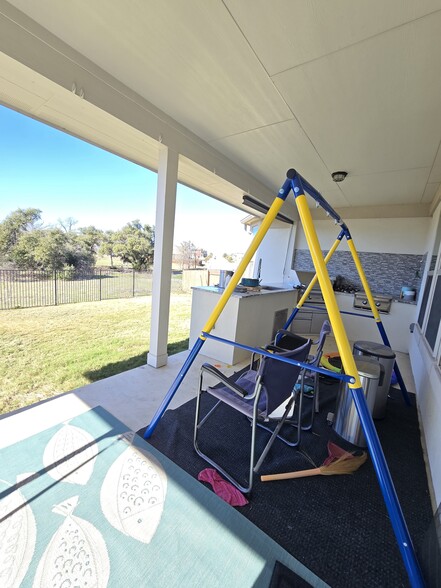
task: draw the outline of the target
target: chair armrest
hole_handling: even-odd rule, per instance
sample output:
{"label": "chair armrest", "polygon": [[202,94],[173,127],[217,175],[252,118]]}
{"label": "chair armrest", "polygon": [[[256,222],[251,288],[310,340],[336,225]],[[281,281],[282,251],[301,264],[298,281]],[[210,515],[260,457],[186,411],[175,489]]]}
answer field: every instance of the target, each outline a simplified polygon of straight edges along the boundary
{"label": "chair armrest", "polygon": [[248,394],[246,390],[245,390],[239,386],[219,370],[210,364],[204,363],[201,367],[201,373],[204,372],[208,373],[215,377],[224,384],[235,393],[242,398],[245,398]]}
{"label": "chair armrest", "polygon": [[275,345],[270,344],[264,347],[266,351],[275,352],[285,352],[285,354],[287,350],[283,348],[279,347]]}
{"label": "chair armrest", "polygon": [[[260,362],[262,358],[262,354],[257,351],[253,351],[251,355],[250,362],[250,370],[252,369],[256,369],[254,367],[255,362]],[[263,348],[261,349],[267,349],[265,348],[267,347]]]}

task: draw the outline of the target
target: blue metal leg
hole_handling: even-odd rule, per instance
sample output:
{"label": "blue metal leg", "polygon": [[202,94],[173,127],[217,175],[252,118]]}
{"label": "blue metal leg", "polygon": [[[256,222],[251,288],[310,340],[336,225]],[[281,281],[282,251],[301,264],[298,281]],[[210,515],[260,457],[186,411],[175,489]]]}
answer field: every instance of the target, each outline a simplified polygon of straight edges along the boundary
{"label": "blue metal leg", "polygon": [[[405,402],[408,406],[412,405],[409,395],[399,369],[397,362],[395,360],[394,367],[394,371],[396,376]],[[387,336],[386,332],[382,323],[377,321],[377,325],[384,344],[391,348],[391,346]]]}
{"label": "blue metal leg", "polygon": [[143,437],[146,439],[150,438],[159,421],[162,417],[177,390],[192,364],[203,344],[205,340],[200,338],[198,338],[190,352],[187,358],[175,379],[167,394],[158,408],[146,430]]}
{"label": "blue metal leg", "polygon": [[299,311],[299,308],[295,307],[292,312],[290,316],[285,324],[283,328],[285,330],[289,329],[289,328],[295,317]]}
{"label": "blue metal leg", "polygon": [[351,389],[352,395],[362,426],[367,442],[373,464],[390,518],[391,522],[412,588],[424,588],[424,582],[419,564],[417,560],[413,546],[387,465],[375,427],[367,405],[365,397],[362,388]]}

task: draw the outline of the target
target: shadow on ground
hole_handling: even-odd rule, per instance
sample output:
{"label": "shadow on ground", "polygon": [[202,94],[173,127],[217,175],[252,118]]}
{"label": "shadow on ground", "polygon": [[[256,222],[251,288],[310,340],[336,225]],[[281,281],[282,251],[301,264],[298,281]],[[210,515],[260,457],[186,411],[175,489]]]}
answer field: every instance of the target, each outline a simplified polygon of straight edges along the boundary
{"label": "shadow on ground", "polygon": [[[146,364],[148,349],[142,353],[118,362],[109,363],[95,370],[91,370],[84,372],[84,376],[88,379],[89,382],[95,382],[121,373],[144,365]],[[170,356],[180,352],[188,349],[189,338],[173,343],[172,343],[167,346],[167,351]]]}

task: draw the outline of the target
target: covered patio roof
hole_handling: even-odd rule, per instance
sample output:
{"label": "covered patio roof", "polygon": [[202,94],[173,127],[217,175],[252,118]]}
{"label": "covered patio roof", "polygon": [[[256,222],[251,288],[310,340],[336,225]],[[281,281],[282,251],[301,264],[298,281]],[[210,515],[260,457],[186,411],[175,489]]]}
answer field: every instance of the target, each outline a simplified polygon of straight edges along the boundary
{"label": "covered patio roof", "polygon": [[[68,5],[51,0],[35,3],[24,0],[0,1],[0,75],[2,82],[0,101],[157,171],[159,143],[180,153],[179,181],[240,207],[244,191],[265,201],[274,195],[289,168],[294,166],[337,208],[408,206],[416,216],[428,213],[441,180],[441,108],[438,98],[441,88],[440,38],[441,4],[435,0],[420,2],[361,2],[355,7],[347,0],[324,4],[284,0],[276,3],[211,0],[207,2],[138,2],[127,6],[126,2],[80,1]],[[330,173],[343,169],[349,174],[344,184],[334,184]]]}
{"label": "covered patio roof", "polygon": [[[441,104],[438,99],[441,89],[440,37],[441,7],[438,1],[413,2],[363,2],[355,7],[347,0],[329,4],[282,1],[273,6],[263,1],[215,0],[208,2],[114,2],[82,0],[69,4],[48,0],[36,3],[25,0],[0,1],[0,102],[159,173],[157,200],[155,273],[157,289],[153,293],[152,366],[166,363],[169,282],[163,273],[171,264],[175,201],[177,181],[251,213],[252,209],[242,201],[245,194],[269,206],[290,167],[294,167],[318,189],[343,218],[429,216],[436,206],[441,178]],[[283,214],[293,220],[299,217],[291,199],[284,205]],[[330,174],[339,169],[349,173],[344,183],[334,183]]]}

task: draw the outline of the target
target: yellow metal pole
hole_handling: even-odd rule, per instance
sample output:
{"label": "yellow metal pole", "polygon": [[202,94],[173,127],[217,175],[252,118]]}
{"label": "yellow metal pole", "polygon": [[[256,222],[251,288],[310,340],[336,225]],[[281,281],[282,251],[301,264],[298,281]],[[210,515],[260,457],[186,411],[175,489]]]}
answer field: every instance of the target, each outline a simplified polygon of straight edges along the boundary
{"label": "yellow metal pole", "polygon": [[354,383],[349,385],[350,388],[362,388],[358,372],[336,300],[320,245],[307,202],[305,194],[298,194],[295,199],[316,272],[327,310],[329,314],[330,320],[345,373],[354,377]]}
{"label": "yellow metal pole", "polygon": [[381,319],[378,310],[376,306],[365,274],[360,260],[354,244],[352,238],[347,239],[348,246],[350,250],[364,289],[367,298],[372,312],[374,316],[376,322],[381,322]]}
{"label": "yellow metal pole", "polygon": [[[312,279],[309,285],[302,296],[298,302],[296,307],[299,309],[301,308],[307,299],[312,289],[318,280],[317,273]],[[327,264],[340,243],[342,239],[337,239],[327,254],[324,260],[325,264]]]}
{"label": "yellow metal pole", "polygon": [[[276,196],[263,221],[252,241],[249,247],[219,300],[207,321],[202,331],[208,333],[211,331],[234,290],[241,278],[257,249],[271,225],[284,203],[284,199]],[[200,339],[205,340],[205,338],[201,333]]]}

